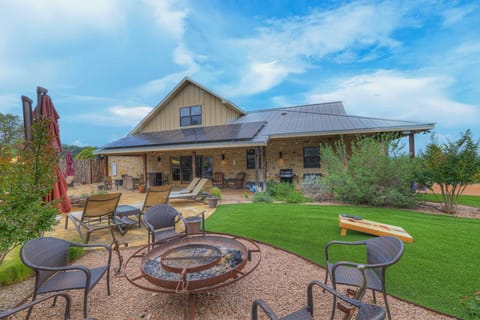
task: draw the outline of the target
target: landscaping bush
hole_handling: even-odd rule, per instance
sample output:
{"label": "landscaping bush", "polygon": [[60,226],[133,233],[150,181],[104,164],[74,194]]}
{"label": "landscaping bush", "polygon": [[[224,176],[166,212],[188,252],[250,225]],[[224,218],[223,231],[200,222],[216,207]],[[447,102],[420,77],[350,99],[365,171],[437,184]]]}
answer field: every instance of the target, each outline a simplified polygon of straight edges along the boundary
{"label": "landscaping bush", "polygon": [[285,200],[286,200],[287,203],[303,203],[307,200],[301,192],[292,190],[287,196]]}
{"label": "landscaping bush", "polygon": [[331,197],[331,195],[328,189],[328,186],[326,182],[322,177],[316,176],[306,176],[303,182],[303,192],[306,197],[316,201],[323,201]]}
{"label": "landscaping bush", "polygon": [[272,179],[268,181],[267,180],[266,189],[266,193],[271,197],[276,197],[278,192],[278,185],[279,183]]}
{"label": "landscaping bush", "polygon": [[382,135],[374,137],[358,137],[356,142],[352,143],[349,153],[343,141],[339,141],[333,148],[328,145],[323,146],[323,165],[327,174],[325,180],[334,197],[346,202],[354,204],[365,204],[375,206],[413,207],[417,204],[416,194],[411,187],[414,180],[414,161],[406,154],[402,154],[402,149],[391,135]]}
{"label": "landscaping bush", "polygon": [[261,192],[256,192],[253,198],[253,202],[259,202],[272,203],[273,201],[272,197],[270,197],[267,193]]}

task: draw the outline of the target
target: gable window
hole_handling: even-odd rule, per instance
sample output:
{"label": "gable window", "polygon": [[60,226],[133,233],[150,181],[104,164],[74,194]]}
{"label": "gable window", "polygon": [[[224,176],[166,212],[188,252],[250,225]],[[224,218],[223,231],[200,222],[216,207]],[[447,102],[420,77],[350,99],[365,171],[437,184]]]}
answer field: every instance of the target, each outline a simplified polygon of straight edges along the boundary
{"label": "gable window", "polygon": [[[255,161],[255,149],[247,149],[247,155],[246,153],[247,159],[247,169],[254,169],[256,168]],[[259,152],[259,162],[261,165],[261,156]]]}
{"label": "gable window", "polygon": [[180,108],[180,126],[182,127],[187,126],[198,125],[202,124],[202,109],[201,105],[197,105],[193,106],[185,107]]}
{"label": "gable window", "polygon": [[304,168],[320,168],[320,148],[318,147],[304,147]]}

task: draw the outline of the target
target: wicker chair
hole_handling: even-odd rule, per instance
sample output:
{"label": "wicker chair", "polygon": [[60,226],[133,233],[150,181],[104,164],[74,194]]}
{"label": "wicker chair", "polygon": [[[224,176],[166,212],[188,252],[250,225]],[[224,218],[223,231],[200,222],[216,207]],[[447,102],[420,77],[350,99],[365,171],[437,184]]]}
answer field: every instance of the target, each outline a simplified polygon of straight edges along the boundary
{"label": "wicker chair", "polygon": [[404,250],[404,245],[402,241],[397,238],[389,236],[383,236],[355,242],[333,241],[329,242],[325,247],[325,255],[328,272],[326,272],[325,283],[326,284],[330,275],[334,290],[337,284],[341,284],[353,286],[361,286],[363,280],[361,275],[356,268],[360,264],[352,262],[340,261],[335,263],[329,260],[329,250],[331,246],[344,245],[364,246],[366,249],[366,258],[367,264],[362,264],[365,266],[366,284],[366,288],[372,290],[374,301],[376,303],[375,291],[379,291],[383,293],[387,313],[389,320],[391,317],[385,287],[386,269],[397,262],[403,254]]}
{"label": "wicker chair", "polygon": [[212,186],[216,187],[223,188],[225,187],[225,183],[224,174],[223,172],[216,172],[213,174],[212,185]]}
{"label": "wicker chair", "polygon": [[85,243],[88,243],[92,232],[104,229],[110,229],[114,242],[116,239],[113,230],[114,224],[111,223],[111,219],[114,215],[121,195],[121,193],[111,193],[107,194],[101,194],[93,195],[87,198],[86,203],[82,211],[69,213],[65,221],[65,229],[68,229],[68,220],[70,219],[76,228],[80,238],[84,239],[83,235],[82,228],[86,229]]}
{"label": "wicker chair", "polygon": [[[56,302],[56,298],[60,296],[65,299],[65,304],[64,319],[69,320],[71,311],[71,298],[68,294],[64,293],[56,293],[40,298],[29,303],[24,304],[18,307],[0,312],[0,319],[7,319],[17,313],[33,307],[49,299],[54,298],[54,303]],[[31,313],[31,311],[28,312]]]}
{"label": "wicker chair", "polygon": [[183,219],[181,213],[177,211],[174,207],[166,204],[160,204],[162,205],[157,205],[150,208],[144,213],[143,220],[144,225],[148,232],[148,249],[152,248],[156,243],[162,241],[179,236],[182,233],[178,233],[175,229],[176,223]]}
{"label": "wicker chair", "polygon": [[300,309],[286,316],[281,318],[277,316],[266,302],[261,299],[255,300],[253,304],[251,313],[252,317],[252,320],[258,320],[258,308],[261,308],[266,315],[271,319],[276,320],[314,320],[313,314],[314,310],[313,301],[313,287],[318,286],[329,293],[334,297],[331,318],[332,320],[335,311],[336,299],[339,299],[346,303],[345,310],[346,313],[344,319],[351,319],[354,311],[358,310],[355,320],[381,320],[385,318],[385,310],[378,306],[364,303],[358,300],[352,299],[343,295],[324,284],[318,281],[313,281],[308,285],[307,292],[307,305]]}
{"label": "wicker chair", "polygon": [[[34,270],[36,277],[35,282],[35,286],[32,299],[34,301],[38,294],[68,290],[81,289],[84,291],[83,305],[83,317],[87,319],[87,298],[88,294],[99,281],[105,273],[107,277],[107,292],[110,296],[110,287],[109,283],[110,279],[111,249],[109,246],[101,244],[83,244],[71,242],[61,239],[46,237],[39,237],[31,240],[24,244],[21,250],[20,256],[24,264]],[[104,249],[108,252],[106,264],[95,268],[90,268],[80,265],[69,265],[67,260],[70,247],[86,247],[90,248],[94,247]]]}
{"label": "wicker chair", "polygon": [[240,172],[234,177],[236,178],[231,178],[227,179],[227,186],[230,188],[239,189],[244,187],[246,174],[245,172]]}

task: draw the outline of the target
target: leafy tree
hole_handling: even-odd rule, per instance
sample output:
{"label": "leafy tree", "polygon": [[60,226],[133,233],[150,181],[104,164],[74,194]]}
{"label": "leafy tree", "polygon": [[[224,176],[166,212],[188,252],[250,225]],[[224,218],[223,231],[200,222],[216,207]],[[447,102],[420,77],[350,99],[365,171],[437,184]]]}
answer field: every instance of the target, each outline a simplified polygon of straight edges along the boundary
{"label": "leafy tree", "polygon": [[12,145],[18,140],[22,139],[23,133],[23,126],[20,122],[19,117],[11,114],[4,114],[0,113],[0,143],[6,145]]}
{"label": "leafy tree", "polygon": [[412,189],[414,163],[408,156],[402,152],[403,147],[399,145],[394,136],[390,135],[382,135],[373,137],[357,137],[356,141],[352,143],[349,151],[343,140],[339,140],[334,146],[324,145],[322,149],[322,161],[326,174],[325,180],[334,197],[349,203],[382,206],[412,207],[416,205],[416,197]]}
{"label": "leafy tree", "polygon": [[[10,250],[26,241],[39,236],[45,231],[50,230],[55,223],[55,218],[59,210],[49,203],[45,203],[43,199],[51,190],[56,178],[54,169],[58,160],[50,144],[51,138],[48,129],[48,119],[39,119],[32,124],[32,139],[27,147],[19,148],[15,150],[4,144],[0,144],[1,151],[0,162],[0,264],[2,263],[6,255]],[[14,153],[17,157],[12,157]]]}
{"label": "leafy tree", "polygon": [[417,170],[417,181],[425,186],[434,192],[433,185],[436,184],[440,186],[442,201],[442,210],[447,213],[454,213],[456,209],[458,198],[464,191],[467,186],[475,183],[480,182],[480,157],[479,152],[480,140],[476,142],[472,139],[471,131],[468,129],[457,141],[449,142],[442,145],[438,144],[433,137],[425,152],[418,157],[419,163]]}
{"label": "leafy tree", "polygon": [[93,147],[85,147],[79,152],[75,158],[78,159],[93,159],[96,157],[93,153],[93,151],[97,148]]}

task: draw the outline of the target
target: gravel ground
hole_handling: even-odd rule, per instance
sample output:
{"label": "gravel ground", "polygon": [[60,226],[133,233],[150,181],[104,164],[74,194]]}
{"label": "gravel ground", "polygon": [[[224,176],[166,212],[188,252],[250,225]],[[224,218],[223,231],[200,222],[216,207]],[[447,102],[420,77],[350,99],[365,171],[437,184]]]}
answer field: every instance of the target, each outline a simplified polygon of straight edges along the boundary
{"label": "gravel ground", "polygon": [[[196,300],[196,319],[249,319],[251,304],[256,299],[261,298],[268,302],[275,312],[283,316],[302,306],[306,300],[306,287],[309,282],[316,279],[323,280],[325,275],[324,269],[297,256],[266,245],[260,244],[262,259],[257,269],[243,279],[227,287],[218,289],[209,293],[199,294]],[[170,295],[142,290],[130,284],[123,275],[111,277],[111,296],[107,296],[105,278],[89,293],[89,316],[102,319],[183,319],[186,297],[181,295]],[[394,298],[389,296],[389,301],[394,319],[454,319]],[[58,301],[56,308],[51,308],[49,303],[42,304],[35,308],[31,319],[62,319],[62,308],[63,302]],[[315,298],[315,312],[316,318],[321,319],[327,318],[331,301],[329,295],[316,289]],[[70,291],[74,302],[72,308],[72,319],[82,319],[82,291]],[[77,262],[91,267],[106,258],[100,252],[89,252]],[[32,288],[23,283],[5,288],[0,294],[0,300],[25,292],[18,286],[25,286],[30,294]],[[138,249],[132,248],[122,250],[122,255],[126,258]],[[372,302],[369,292],[365,300]],[[113,262],[115,268],[118,262],[115,258]]]}

